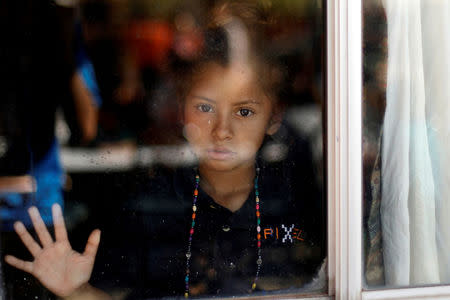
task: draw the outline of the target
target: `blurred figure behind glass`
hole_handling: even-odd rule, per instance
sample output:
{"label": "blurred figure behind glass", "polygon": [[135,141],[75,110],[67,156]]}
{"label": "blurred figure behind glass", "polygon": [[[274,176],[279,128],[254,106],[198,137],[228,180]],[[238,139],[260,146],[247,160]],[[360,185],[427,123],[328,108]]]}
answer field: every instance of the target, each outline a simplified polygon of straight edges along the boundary
{"label": "blurred figure behind glass", "polygon": [[[0,114],[0,206],[1,255],[6,247],[30,256],[12,230],[14,221],[21,220],[27,227],[32,225],[27,214],[27,208],[34,205],[40,208],[45,223],[51,224],[51,205],[55,203],[63,204],[62,188],[65,180],[64,174],[59,158],[59,147],[54,134],[56,112],[59,106],[71,107],[80,132],[80,143],[87,143],[95,137],[98,109],[100,100],[92,69],[80,46],[75,47],[75,40],[81,41],[74,29],[75,11],[73,7],[60,7],[52,1],[40,1],[22,0],[18,1],[5,1],[0,4],[0,29],[3,39],[0,54],[1,69],[0,74],[1,89]],[[35,279],[3,265],[2,284],[6,289],[6,299],[20,299],[34,297],[45,299],[51,297],[50,293],[37,284]]]}

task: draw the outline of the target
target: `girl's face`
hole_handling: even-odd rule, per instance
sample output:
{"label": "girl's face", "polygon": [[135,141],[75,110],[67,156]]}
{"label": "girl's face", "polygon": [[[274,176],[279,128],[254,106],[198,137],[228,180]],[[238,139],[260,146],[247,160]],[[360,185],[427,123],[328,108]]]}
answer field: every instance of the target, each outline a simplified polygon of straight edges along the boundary
{"label": "girl's face", "polygon": [[255,156],[266,134],[270,135],[276,132],[280,124],[278,117],[274,117],[274,102],[267,96],[257,82],[256,75],[249,66],[236,64],[228,67],[223,67],[217,64],[211,63],[202,69],[201,73],[196,75],[191,88],[184,102],[184,125],[185,135],[199,159],[201,165],[211,170],[220,171],[229,171],[254,164]]}

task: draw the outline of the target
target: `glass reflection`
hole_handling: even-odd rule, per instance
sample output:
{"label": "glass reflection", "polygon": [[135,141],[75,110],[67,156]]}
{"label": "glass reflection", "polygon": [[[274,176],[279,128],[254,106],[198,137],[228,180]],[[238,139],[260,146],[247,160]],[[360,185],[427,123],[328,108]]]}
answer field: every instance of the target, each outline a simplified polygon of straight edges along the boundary
{"label": "glass reflection", "polygon": [[[22,200],[32,194],[32,201],[15,205],[21,213],[2,227],[2,250],[16,257],[7,256],[6,262],[35,276],[40,282],[8,266],[4,273],[7,297],[19,297],[20,293],[45,297],[109,297],[106,293],[121,298],[144,298],[181,296],[192,297],[210,295],[226,296],[294,292],[319,292],[326,289],[326,208],[322,199],[321,44],[320,6],[314,1],[292,7],[287,4],[227,1],[214,3],[200,2],[188,9],[182,2],[172,1],[156,4],[143,1],[110,4],[102,1],[85,1],[78,7],[46,7],[51,13],[73,12],[74,29],[68,26],[67,32],[74,32],[74,52],[66,55],[75,59],[74,68],[69,70],[64,91],[74,103],[64,103],[62,112],[52,109],[50,114],[60,141],[66,143],[62,150],[56,149],[52,157],[59,158],[69,174],[65,176],[50,176],[61,180],[60,185],[49,183],[52,187],[64,188],[64,225],[59,202],[43,196],[49,205],[42,209],[37,193],[44,187],[34,172],[30,177],[36,188],[30,191],[10,190],[14,186],[6,180],[12,171],[4,172],[2,200],[17,194]],[[35,160],[19,172],[37,171]],[[23,280],[32,282],[29,289],[18,290]],[[34,153],[25,140],[25,154]],[[10,138],[12,129],[5,127],[4,136]],[[52,75],[59,74],[57,69],[48,69]],[[39,106],[40,110],[51,111],[46,105]],[[15,128],[29,128],[26,122]],[[12,230],[12,226],[21,237],[22,243]],[[48,22],[54,25],[61,21],[57,19]],[[43,226],[47,224],[53,237]],[[28,68],[37,72],[32,64]]]}

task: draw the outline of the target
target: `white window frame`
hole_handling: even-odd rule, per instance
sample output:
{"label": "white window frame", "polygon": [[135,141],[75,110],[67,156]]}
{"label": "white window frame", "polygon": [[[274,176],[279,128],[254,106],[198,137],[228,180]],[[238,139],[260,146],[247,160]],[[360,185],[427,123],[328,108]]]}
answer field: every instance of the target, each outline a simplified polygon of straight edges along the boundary
{"label": "white window frame", "polygon": [[329,295],[335,295],[335,299],[360,299],[362,288],[362,213],[362,129],[362,112],[361,108],[362,90],[362,8],[360,0],[327,0],[327,122],[328,182],[328,237],[329,249],[328,253],[329,265]]}
{"label": "white window frame", "polygon": [[329,261],[329,295],[335,295],[335,299],[350,300],[403,299],[450,299],[450,285],[374,290],[363,290],[362,279],[363,274],[362,263],[363,259],[362,248],[362,91],[362,2],[368,0],[327,0],[327,111],[328,191],[328,235],[329,249],[328,253]]}

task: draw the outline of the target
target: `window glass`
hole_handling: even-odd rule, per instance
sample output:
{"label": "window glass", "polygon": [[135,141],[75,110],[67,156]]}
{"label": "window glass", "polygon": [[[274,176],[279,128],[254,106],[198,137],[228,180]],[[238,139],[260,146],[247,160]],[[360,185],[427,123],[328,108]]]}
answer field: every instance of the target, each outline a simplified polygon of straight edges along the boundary
{"label": "window glass", "polygon": [[409,1],[405,2],[368,0],[364,2],[364,93],[363,106],[364,216],[365,284],[370,288],[387,286],[392,287],[446,284],[450,282],[449,256],[450,238],[448,219],[450,208],[448,182],[449,168],[448,151],[449,97],[450,91],[448,83],[450,78],[448,51],[450,46],[450,24],[448,20],[450,5],[449,1]]}
{"label": "window glass", "polygon": [[42,1],[20,0],[1,4],[1,31],[7,42],[2,45],[2,94],[0,128],[0,151],[1,291],[6,299],[39,298],[103,296],[107,293],[119,299],[214,296],[269,295],[284,293],[323,293],[327,291],[327,243],[322,111],[324,111],[323,12],[321,1],[147,1],[143,0],[123,1]]}

